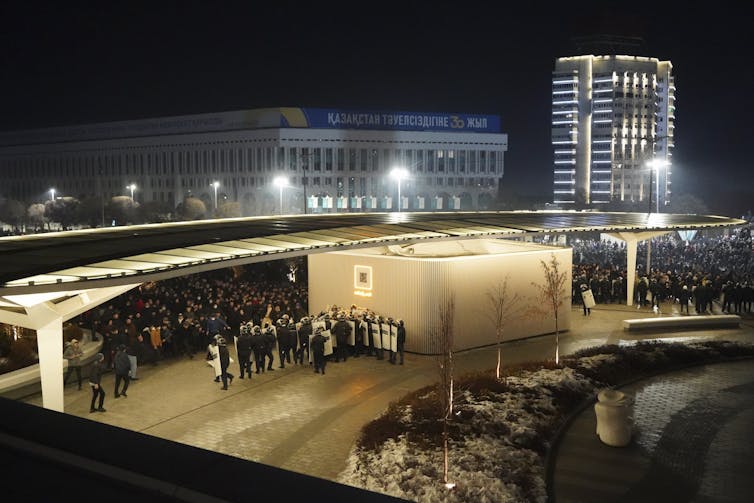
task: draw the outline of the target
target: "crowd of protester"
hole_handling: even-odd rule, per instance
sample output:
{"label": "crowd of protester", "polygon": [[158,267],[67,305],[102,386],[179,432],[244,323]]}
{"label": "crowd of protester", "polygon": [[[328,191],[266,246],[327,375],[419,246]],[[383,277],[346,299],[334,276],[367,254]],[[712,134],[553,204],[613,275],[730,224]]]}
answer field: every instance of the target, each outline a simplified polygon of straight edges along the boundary
{"label": "crowd of protester", "polygon": [[[310,364],[323,374],[325,361],[346,361],[348,357],[371,356],[394,363],[403,363],[403,346],[405,331],[402,321],[354,306],[342,307],[331,305],[313,314],[309,314],[308,289],[306,282],[292,282],[287,264],[281,261],[226,269],[145,284],[83,314],[73,321],[102,338],[105,370],[118,370],[117,357],[119,353],[126,353],[130,360],[123,392],[116,387],[115,397],[126,396],[129,381],[138,379],[140,365],[158,365],[162,359],[187,358],[205,360],[215,369],[215,380],[225,385],[234,378],[228,370],[227,346],[241,341],[238,350],[240,377],[251,376],[254,362],[257,374],[290,364]],[[316,360],[320,339],[313,340],[319,331],[324,341],[322,359]],[[249,343],[247,335],[256,336]]]}
{"label": "crowd of protester", "polygon": [[[708,236],[698,235],[690,241],[684,241],[675,233],[652,240],[650,251],[651,264],[648,271],[646,267],[647,247],[646,242],[640,242],[637,251],[637,269],[634,288],[634,303],[639,307],[657,308],[664,302],[680,303],[682,313],[691,304],[697,314],[713,312],[713,303],[718,303],[723,313],[750,313],[754,302],[754,261],[752,257],[752,239],[750,227],[744,227],[723,235]],[[572,298],[573,304],[582,304],[582,284],[592,292],[596,304],[625,303],[627,296],[626,246],[623,242],[596,240],[575,240],[571,243],[573,250]]]}

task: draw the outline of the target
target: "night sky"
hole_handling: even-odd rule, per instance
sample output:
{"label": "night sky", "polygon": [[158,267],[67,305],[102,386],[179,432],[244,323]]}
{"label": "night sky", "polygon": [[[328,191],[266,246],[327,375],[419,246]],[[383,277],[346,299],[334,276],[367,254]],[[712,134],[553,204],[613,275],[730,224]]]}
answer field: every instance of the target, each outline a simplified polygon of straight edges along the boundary
{"label": "night sky", "polygon": [[646,47],[643,55],[673,62],[677,97],[673,191],[699,196],[715,214],[738,216],[754,208],[754,171],[751,167],[752,124],[754,120],[752,64],[754,17],[739,10],[743,3],[680,3],[630,2],[640,16],[627,16],[628,7],[610,12],[599,7],[619,2],[526,3],[532,7],[511,7],[508,2],[369,2],[118,2],[81,3],[1,2],[0,129],[7,130],[278,106],[498,114],[509,142],[503,183],[521,195],[551,197],[552,169],[550,138],[551,76],[556,57],[574,55],[571,37],[598,32],[642,36]]}

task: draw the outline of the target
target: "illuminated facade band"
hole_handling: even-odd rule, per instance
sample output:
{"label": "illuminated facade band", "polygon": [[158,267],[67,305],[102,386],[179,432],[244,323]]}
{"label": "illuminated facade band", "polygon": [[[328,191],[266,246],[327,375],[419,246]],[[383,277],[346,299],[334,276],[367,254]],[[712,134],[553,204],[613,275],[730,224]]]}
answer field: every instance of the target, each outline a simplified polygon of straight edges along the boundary
{"label": "illuminated facade band", "polygon": [[502,133],[498,115],[411,112],[355,111],[297,108],[271,108],[0,133],[0,166],[4,179],[1,195],[31,203],[45,200],[51,186],[56,188],[58,195],[80,198],[128,195],[127,185],[134,184],[137,202],[159,201],[174,207],[190,195],[203,199],[210,209],[218,197],[219,203],[240,202],[242,216],[280,213],[280,190],[271,183],[277,176],[285,176],[289,184],[283,192],[283,213],[303,213],[306,196],[308,213],[393,210],[397,208],[397,184],[387,174],[396,166],[404,167],[410,175],[402,182],[402,210],[487,209],[495,198],[504,170],[507,135]]}
{"label": "illuminated facade band", "polygon": [[675,89],[671,63],[651,58],[628,56],[588,56],[558,58],[552,78],[552,144],[554,155],[554,175],[553,202],[564,204],[578,203],[597,204],[618,201],[639,203],[646,200],[654,210],[669,203],[671,195],[671,168],[675,106]]}

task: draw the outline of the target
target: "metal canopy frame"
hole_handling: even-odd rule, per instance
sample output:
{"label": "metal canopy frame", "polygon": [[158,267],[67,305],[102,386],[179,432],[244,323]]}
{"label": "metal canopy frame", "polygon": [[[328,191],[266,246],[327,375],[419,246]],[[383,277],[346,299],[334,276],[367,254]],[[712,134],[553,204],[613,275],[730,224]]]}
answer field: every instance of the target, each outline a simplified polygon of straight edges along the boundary
{"label": "metal canopy frame", "polygon": [[307,254],[383,245],[414,243],[425,240],[442,240],[484,237],[520,237],[526,234],[548,234],[578,232],[635,233],[736,226],[746,224],[744,220],[715,216],[577,211],[513,211],[509,212],[371,213],[255,217],[117,227],[0,238],[0,296],[83,289],[145,282],[231,266]]}

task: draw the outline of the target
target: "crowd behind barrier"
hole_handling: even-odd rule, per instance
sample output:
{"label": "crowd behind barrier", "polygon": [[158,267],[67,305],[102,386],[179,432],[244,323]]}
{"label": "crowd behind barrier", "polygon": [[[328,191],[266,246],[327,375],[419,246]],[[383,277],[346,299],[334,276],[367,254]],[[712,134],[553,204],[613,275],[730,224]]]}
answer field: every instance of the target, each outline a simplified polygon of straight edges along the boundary
{"label": "crowd behind barrier", "polygon": [[[647,245],[643,242],[639,243],[637,254],[637,271],[634,288],[634,303],[640,308],[647,307],[659,310],[663,302],[679,303],[681,312],[689,314],[689,305],[698,314],[713,312],[713,302],[718,303],[723,313],[750,313],[754,302],[754,261],[752,257],[752,245],[751,226],[733,230],[729,235],[708,237],[698,235],[692,241],[684,241],[674,234],[652,239],[650,270],[646,270]],[[626,247],[624,243],[598,240],[576,240],[571,244],[573,249],[572,304],[585,305],[582,292],[590,291],[596,304],[626,303],[627,293]],[[588,314],[586,307],[583,314]]]}

